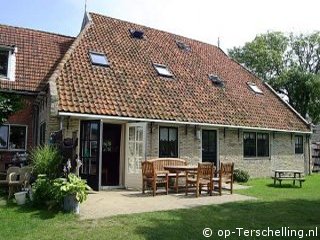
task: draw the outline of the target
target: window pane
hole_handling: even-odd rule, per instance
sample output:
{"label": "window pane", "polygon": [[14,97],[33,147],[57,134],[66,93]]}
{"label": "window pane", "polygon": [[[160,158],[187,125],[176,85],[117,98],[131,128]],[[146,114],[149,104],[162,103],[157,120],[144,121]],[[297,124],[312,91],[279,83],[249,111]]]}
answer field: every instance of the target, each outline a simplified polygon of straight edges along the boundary
{"label": "window pane", "polygon": [[159,143],[159,157],[178,157],[178,135],[177,137],[178,130],[177,128],[167,127],[160,127],[159,130],[160,130]]}
{"label": "window pane", "polygon": [[91,123],[91,131],[90,140],[98,140],[98,124],[96,123]]}
{"label": "window pane", "polygon": [[26,127],[22,126],[10,126],[10,149],[26,149]]}
{"label": "window pane", "polygon": [[266,133],[257,133],[257,148],[258,156],[269,156],[269,135]]}
{"label": "window pane", "polygon": [[244,156],[247,157],[255,157],[256,155],[256,134],[254,133],[244,133],[243,137],[244,139]]}
{"label": "window pane", "polygon": [[7,50],[1,50],[0,48],[0,75],[2,75],[7,76],[8,66],[9,51]]}
{"label": "window pane", "polygon": [[91,62],[94,64],[99,65],[106,66],[108,65],[108,61],[106,55],[102,54],[94,53],[90,53]]}
{"label": "window pane", "polygon": [[41,124],[40,127],[40,145],[44,145],[45,143],[45,138],[46,128],[46,124],[45,122]]}
{"label": "window pane", "polygon": [[173,76],[167,67],[165,66],[154,64],[155,67],[159,75],[170,77],[172,77]]}
{"label": "window pane", "polygon": [[7,149],[8,147],[8,133],[9,127],[7,126],[0,126],[0,149]]}
{"label": "window pane", "polygon": [[295,136],[295,153],[298,154],[302,154],[303,152],[303,136]]}
{"label": "window pane", "polygon": [[165,128],[161,127],[160,130],[160,141],[164,141],[168,140],[169,136],[168,138],[168,128]]}

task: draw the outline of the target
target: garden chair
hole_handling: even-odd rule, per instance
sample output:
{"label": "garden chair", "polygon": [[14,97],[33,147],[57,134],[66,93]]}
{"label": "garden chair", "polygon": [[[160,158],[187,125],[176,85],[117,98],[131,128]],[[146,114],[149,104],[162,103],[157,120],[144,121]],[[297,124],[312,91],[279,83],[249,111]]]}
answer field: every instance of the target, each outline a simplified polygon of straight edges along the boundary
{"label": "garden chair", "polygon": [[157,190],[157,186],[161,184],[161,185],[165,185],[166,194],[168,194],[168,182],[169,184],[168,176],[168,172],[166,171],[157,172],[154,167],[154,162],[145,161],[143,162],[142,163],[142,191],[143,195],[145,193],[145,189],[149,186],[151,186],[153,192],[153,196],[155,196]]}
{"label": "garden chair", "polygon": [[234,163],[232,162],[228,162],[230,163],[222,163],[220,164],[220,168],[218,172],[218,176],[213,178],[213,187],[217,185],[219,194],[222,195],[222,184],[230,184],[230,188],[228,189],[232,195],[233,193],[233,181]]}
{"label": "garden chair", "polygon": [[188,195],[189,188],[190,186],[195,187],[196,187],[196,196],[197,198],[201,194],[201,190],[203,186],[207,186],[208,190],[208,192],[212,197],[212,189],[213,191],[212,182],[213,176],[215,169],[214,164],[212,163],[198,163],[198,168],[196,172],[191,172],[187,171],[186,174],[186,195]]}
{"label": "garden chair", "polygon": [[20,169],[19,174],[19,178],[9,178],[9,184],[8,182],[9,189],[8,200],[16,191],[20,191],[22,189],[28,188],[32,171],[32,167],[26,166],[21,168]]}
{"label": "garden chair", "polygon": [[12,166],[14,167],[9,167],[6,174],[6,179],[4,180],[0,180],[0,186],[3,187],[9,187],[9,193],[10,195],[10,190],[9,183],[11,183],[13,181],[17,181],[20,173],[20,167],[18,167]]}

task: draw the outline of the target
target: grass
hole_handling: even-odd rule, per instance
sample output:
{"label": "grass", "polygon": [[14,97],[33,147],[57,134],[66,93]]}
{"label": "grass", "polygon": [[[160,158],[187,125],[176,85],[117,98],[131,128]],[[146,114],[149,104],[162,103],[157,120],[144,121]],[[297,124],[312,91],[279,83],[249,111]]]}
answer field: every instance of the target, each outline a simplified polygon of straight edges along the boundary
{"label": "grass", "polygon": [[[249,229],[265,229],[269,227],[274,230],[283,227],[290,227],[290,229],[313,229],[320,226],[320,174],[308,177],[302,188],[293,187],[289,184],[282,187],[272,187],[272,179],[261,179],[249,181],[250,189],[236,191],[239,193],[257,197],[256,201],[232,203],[200,207],[189,209],[148,213],[117,216],[103,219],[81,221],[76,216],[59,212],[52,212],[44,210],[35,209],[30,206],[19,207],[12,203],[7,204],[4,198],[0,199],[0,239],[22,239],[26,240],[43,239],[146,239],[154,240],[159,239],[207,239],[202,236],[202,228],[209,227],[214,230],[214,234],[210,239],[224,239],[216,234],[218,229],[227,229],[234,230],[238,227]],[[244,238],[233,235],[226,239],[260,239],[251,237]],[[276,239],[298,239],[300,238],[277,237]],[[264,239],[274,239],[269,237],[260,237]],[[318,239],[320,235],[320,229],[318,233]]]}

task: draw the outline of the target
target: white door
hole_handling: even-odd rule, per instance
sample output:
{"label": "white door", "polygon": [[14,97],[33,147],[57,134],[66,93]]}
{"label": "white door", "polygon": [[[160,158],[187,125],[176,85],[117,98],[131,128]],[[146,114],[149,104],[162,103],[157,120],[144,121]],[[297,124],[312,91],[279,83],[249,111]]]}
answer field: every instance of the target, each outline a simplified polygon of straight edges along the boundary
{"label": "white door", "polygon": [[125,173],[126,171],[125,178],[125,186],[131,188],[142,188],[142,181],[141,162],[145,160],[146,133],[146,123],[128,123],[126,131],[126,150]]}

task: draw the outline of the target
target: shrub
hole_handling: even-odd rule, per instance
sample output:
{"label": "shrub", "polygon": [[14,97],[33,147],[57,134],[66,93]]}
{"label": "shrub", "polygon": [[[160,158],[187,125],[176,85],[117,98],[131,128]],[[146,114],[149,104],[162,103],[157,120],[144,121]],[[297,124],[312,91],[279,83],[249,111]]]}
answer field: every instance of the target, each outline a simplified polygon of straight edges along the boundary
{"label": "shrub", "polygon": [[250,177],[248,172],[240,169],[236,169],[235,171],[234,169],[234,180],[237,182],[246,182],[248,181]]}
{"label": "shrub", "polygon": [[32,184],[33,196],[33,203],[36,205],[40,205],[44,206],[46,205],[50,208],[61,204],[62,203],[62,199],[63,197],[60,190],[55,184],[56,179],[52,180],[46,177],[46,175],[38,175],[38,177],[34,183]]}
{"label": "shrub", "polygon": [[40,146],[36,148],[31,152],[30,157],[31,163],[33,166],[35,175],[41,174],[45,174],[46,175],[48,179],[53,179],[61,176],[62,173],[61,168],[62,161],[62,157],[58,150],[57,149],[53,147],[48,145],[43,145],[45,146]]}
{"label": "shrub", "polygon": [[91,188],[87,185],[85,180],[83,180],[75,175],[75,174],[70,173],[72,174],[69,174],[67,179],[59,178],[61,179],[55,179],[54,181],[54,185],[58,192],[59,193],[55,193],[56,199],[60,199],[60,201],[66,196],[70,195],[74,195],[77,201],[81,203],[87,199],[87,189]]}

